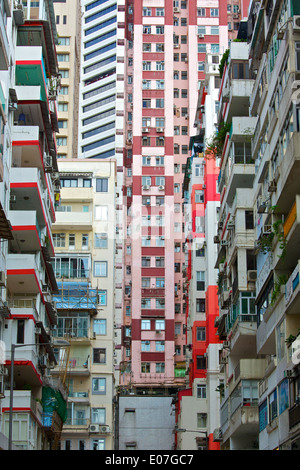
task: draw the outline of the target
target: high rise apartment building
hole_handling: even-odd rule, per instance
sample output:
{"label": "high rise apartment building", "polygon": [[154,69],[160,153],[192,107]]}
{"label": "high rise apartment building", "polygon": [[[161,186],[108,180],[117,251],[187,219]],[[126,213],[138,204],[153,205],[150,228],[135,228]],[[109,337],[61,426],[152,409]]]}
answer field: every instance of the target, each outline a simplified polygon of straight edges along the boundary
{"label": "high rise apartment building", "polygon": [[55,21],[58,34],[58,42],[56,48],[57,59],[59,68],[59,80],[57,110],[59,118],[58,123],[57,148],[58,158],[76,158],[78,150],[78,128],[79,106],[80,55],[81,41],[81,5],[79,0],[73,1],[67,0],[63,1],[59,0],[53,0],[54,5]]}
{"label": "high rise apartment building", "polygon": [[[114,235],[116,223],[115,205],[116,191],[116,162],[111,159],[101,160],[65,159],[59,161],[59,167],[61,186],[61,202],[56,214],[56,221],[53,227],[53,236],[56,255],[53,261],[53,267],[58,286],[58,294],[54,296],[58,313],[57,324],[53,332],[54,337],[63,338],[69,341],[70,345],[68,378],[69,382],[68,413],[63,430],[61,442],[61,450],[110,450],[114,448],[114,413],[113,400],[115,384],[115,370],[116,362],[114,314],[115,298],[113,286],[118,290],[119,286],[115,284],[114,261],[116,246]],[[58,372],[54,368],[53,377]]]}
{"label": "high rise apartment building", "polygon": [[216,2],[215,8],[198,8],[196,2],[159,2],[155,5],[146,1],[141,4],[132,2],[128,7],[132,14],[128,19],[128,91],[127,96],[131,102],[128,108],[127,121],[132,137],[125,169],[132,179],[132,185],[126,188],[131,195],[128,201],[127,241],[129,255],[125,264],[125,285],[130,293],[125,310],[125,319],[131,327],[131,352],[124,349],[124,360],[128,359],[132,363],[128,375],[127,382],[136,387],[184,387],[186,306],[184,298],[182,273],[185,267],[185,262],[182,199],[182,185],[189,149],[189,137],[194,134],[193,124],[198,96],[198,83],[204,76],[204,57],[208,50],[218,52],[227,48],[227,8]]}
{"label": "high rise apartment building", "polygon": [[54,248],[51,227],[55,219],[57,158],[55,136],[57,130],[56,89],[58,77],[58,68],[55,49],[57,38],[52,0],[39,2],[1,2],[1,136],[1,207],[1,326],[0,330],[1,348],[1,447],[36,450],[57,448],[66,410],[66,390],[64,381],[60,375],[54,381],[50,376],[50,369],[57,362],[50,332],[56,322],[56,314],[51,297],[58,287],[50,261],[54,254]]}
{"label": "high rise apartment building", "polygon": [[186,268],[187,338],[186,358],[188,377],[188,388],[178,393],[176,424],[177,449],[218,449],[219,445],[214,439],[214,430],[219,427],[219,417],[213,411],[219,408],[220,400],[219,388],[223,383],[223,379],[219,372],[219,339],[216,333],[215,322],[219,315],[217,292],[217,271],[214,264],[217,254],[214,238],[217,222],[220,196],[217,190],[217,180],[219,172],[219,160],[211,156],[207,150],[208,142],[213,134],[217,123],[218,96],[220,83],[218,65],[221,57],[217,54],[207,54],[205,65],[205,80],[200,87],[195,123],[198,134],[191,139],[191,155],[188,160],[183,187],[185,210],[185,234],[187,246],[186,259]]}
{"label": "high rise apartment building", "polygon": [[251,2],[248,21],[248,43],[232,43],[229,57],[224,69],[220,97],[220,121],[228,123],[228,131],[222,145],[219,185],[220,195],[219,248],[217,261],[220,275],[219,302],[221,313],[218,325],[219,337],[224,340],[221,361],[225,376],[225,388],[220,413],[221,449],[297,449],[299,445],[299,368],[298,259],[297,237],[298,223],[298,174],[299,102],[298,98],[299,84],[299,1]]}

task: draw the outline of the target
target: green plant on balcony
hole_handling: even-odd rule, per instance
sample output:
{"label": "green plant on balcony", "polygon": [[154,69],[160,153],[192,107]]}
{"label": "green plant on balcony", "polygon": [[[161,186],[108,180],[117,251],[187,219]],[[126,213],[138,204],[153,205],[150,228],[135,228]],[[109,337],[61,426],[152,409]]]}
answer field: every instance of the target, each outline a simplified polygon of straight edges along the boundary
{"label": "green plant on balcony", "polygon": [[211,156],[215,158],[217,156],[222,154],[225,141],[227,133],[229,132],[231,127],[231,123],[222,123],[219,127],[218,131],[215,132],[207,142],[205,152],[207,157]]}
{"label": "green plant on balcony", "polygon": [[289,337],[286,338],[285,342],[287,345],[287,347],[290,347],[292,343],[296,340],[297,336],[295,336],[291,334],[290,333]]}
{"label": "green plant on balcony", "polygon": [[222,78],[225,65],[226,64],[228,63],[229,53],[230,55],[230,51],[228,48],[224,53],[222,57],[220,62],[219,69],[220,78]]}
{"label": "green plant on balcony", "polygon": [[282,224],[283,226],[282,220],[278,220],[272,224],[272,229],[269,233],[263,234],[258,241],[258,250],[265,254],[271,251],[274,238],[277,237],[279,244],[279,248],[281,249],[281,253],[282,254],[278,255],[280,259],[284,260],[286,253],[287,242],[282,229]]}
{"label": "green plant on balcony", "polygon": [[280,294],[281,290],[281,286],[286,284],[287,280],[287,276],[285,275],[279,275],[275,281],[273,291],[271,295],[271,305],[274,305],[277,299]]}

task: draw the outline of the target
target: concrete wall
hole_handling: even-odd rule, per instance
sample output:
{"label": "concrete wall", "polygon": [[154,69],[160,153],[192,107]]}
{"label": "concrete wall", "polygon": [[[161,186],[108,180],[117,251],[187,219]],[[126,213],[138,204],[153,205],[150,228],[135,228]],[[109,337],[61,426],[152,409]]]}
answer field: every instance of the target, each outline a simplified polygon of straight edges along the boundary
{"label": "concrete wall", "polygon": [[174,443],[174,435],[173,431],[175,424],[175,415],[172,411],[172,397],[161,397],[145,396],[143,397],[131,396],[120,397],[119,404],[119,450],[125,450],[129,444],[136,443],[136,450],[172,450]]}

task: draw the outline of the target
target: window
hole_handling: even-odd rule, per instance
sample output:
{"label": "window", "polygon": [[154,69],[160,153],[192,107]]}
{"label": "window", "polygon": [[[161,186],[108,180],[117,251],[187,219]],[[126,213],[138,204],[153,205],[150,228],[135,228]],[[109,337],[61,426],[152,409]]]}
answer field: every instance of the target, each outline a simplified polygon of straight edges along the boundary
{"label": "window", "polygon": [[107,333],[107,328],[106,319],[94,319],[93,328],[93,333],[95,333],[97,335],[106,335]]}
{"label": "window", "polygon": [[149,352],[150,350],[150,341],[141,341],[141,351],[144,352]]}
{"label": "window", "polygon": [[164,288],[165,286],[165,278],[156,278],[156,288]]}
{"label": "window", "polygon": [[156,8],[156,16],[164,16],[165,14],[164,8]]}
{"label": "window", "polygon": [[210,16],[213,17],[218,17],[219,15],[219,9],[217,8],[211,8],[210,11]]}
{"label": "window", "polygon": [[206,339],[206,328],[204,327],[197,327],[196,332],[196,340],[199,341],[205,341]]}
{"label": "window", "polygon": [[59,90],[59,95],[68,95],[68,88],[69,90],[68,86],[61,86]]}
{"label": "window", "polygon": [[24,319],[20,319],[18,320],[17,321],[17,344],[24,344],[25,328],[25,321]]}
{"label": "window", "polygon": [[94,248],[107,248],[108,244],[108,237],[107,233],[95,233],[94,238]]}
{"label": "window", "polygon": [[165,246],[165,238],[163,236],[159,236],[155,238],[156,243],[156,247],[160,247]]}
{"label": "window", "polygon": [[205,299],[196,299],[196,312],[202,313],[205,312]]}
{"label": "window", "polygon": [[163,363],[156,363],[156,370],[155,368],[156,373],[164,373],[165,371],[165,363],[161,362]]}
{"label": "window", "polygon": [[197,384],[197,398],[201,398],[205,399],[206,397],[206,385],[204,384]]}
{"label": "window", "polygon": [[200,428],[205,428],[207,425],[207,414],[205,413],[197,413],[197,427]]}
{"label": "window", "polygon": [[274,420],[278,415],[277,402],[277,389],[275,389],[269,396],[269,418],[270,422]]}
{"label": "window", "polygon": [[99,220],[106,221],[108,220],[108,207],[106,206],[95,206],[95,220]]}
{"label": "window", "polygon": [[92,408],[91,411],[91,422],[94,424],[105,424],[106,422],[106,409],[104,408]]}
{"label": "window", "polygon": [[164,34],[164,26],[156,26],[156,34]]}
{"label": "window", "polygon": [[143,71],[151,71],[151,62],[149,61],[144,61],[143,64]]}
{"label": "window", "polygon": [[196,283],[197,289],[198,291],[202,291],[205,290],[205,271],[197,271],[196,274]]}
{"label": "window", "polygon": [[142,267],[150,267],[150,257],[142,257]]}
{"label": "window", "polygon": [[155,302],[155,308],[158,309],[164,309],[165,307],[165,299],[156,299]]}
{"label": "window", "polygon": [[67,138],[65,137],[60,137],[55,141],[57,141],[57,145],[60,146],[66,146],[67,144]]}
{"label": "window", "polygon": [[69,234],[69,250],[74,250],[75,248],[75,234]]}
{"label": "window", "polygon": [[54,247],[65,247],[65,233],[56,233],[52,235],[54,236],[53,237]]}
{"label": "window", "polygon": [[88,239],[88,237],[89,239],[88,234],[82,234],[82,250],[87,250],[89,246]]}
{"label": "window", "polygon": [[141,330],[150,330],[151,328],[151,324],[150,320],[141,320]]}
{"label": "window", "polygon": [[97,178],[96,181],[96,192],[108,192],[108,178]]}
{"label": "window", "polygon": [[141,365],[141,373],[150,373],[150,363],[148,362],[142,362]]}
{"label": "window", "polygon": [[204,17],[206,16],[206,12],[205,8],[197,8],[197,16]]}
{"label": "window", "polygon": [[106,392],[106,378],[93,378],[92,381],[92,394],[105,394]]}
{"label": "window", "polygon": [[98,303],[103,306],[107,305],[107,291],[105,290],[100,290],[98,293]]}
{"label": "window", "polygon": [[151,10],[151,8],[143,8],[143,16],[150,16],[152,15]]}
{"label": "window", "polygon": [[94,348],[93,351],[93,363],[96,364],[105,364],[106,362],[106,349],[104,348]]}
{"label": "window", "polygon": [[156,320],[155,323],[155,330],[159,331],[161,330],[165,330],[165,320]]}
{"label": "window", "polygon": [[92,450],[97,450],[102,451],[100,450],[105,450],[105,439],[103,438],[99,439],[93,439],[92,442]]}
{"label": "window", "polygon": [[57,60],[60,62],[69,62],[69,54],[57,54]]}
{"label": "window", "polygon": [[141,308],[144,309],[150,309],[151,307],[151,299],[149,298],[143,298],[141,301]]}
{"label": "window", "polygon": [[206,369],[206,358],[203,356],[197,356],[196,359],[196,367],[199,371],[200,370]]}
{"label": "window", "polygon": [[219,26],[211,26],[211,35],[219,35]]}
{"label": "window", "polygon": [[97,277],[107,277],[107,261],[94,261],[94,276]]}

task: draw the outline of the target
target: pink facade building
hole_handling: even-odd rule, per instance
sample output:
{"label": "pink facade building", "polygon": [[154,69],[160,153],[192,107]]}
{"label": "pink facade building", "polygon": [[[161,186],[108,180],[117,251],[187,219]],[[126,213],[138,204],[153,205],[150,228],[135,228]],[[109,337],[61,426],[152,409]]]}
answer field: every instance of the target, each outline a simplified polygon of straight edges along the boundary
{"label": "pink facade building", "polygon": [[201,8],[196,0],[183,1],[159,0],[155,2],[146,0],[142,2],[128,1],[126,30],[127,44],[126,73],[127,90],[126,97],[126,146],[124,154],[125,180],[123,195],[127,205],[125,255],[125,296],[123,314],[123,348],[121,385],[129,385],[133,388],[143,387],[184,388],[186,383],[186,336],[187,300],[185,286],[187,248],[184,229],[183,192],[183,182],[190,149],[190,137],[196,133],[194,126],[200,84],[205,78],[204,64],[207,53],[223,54],[227,47],[227,5],[216,1],[213,7]]}

